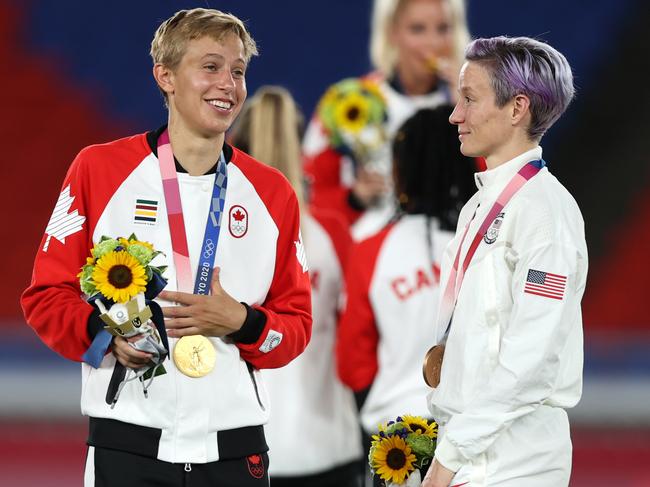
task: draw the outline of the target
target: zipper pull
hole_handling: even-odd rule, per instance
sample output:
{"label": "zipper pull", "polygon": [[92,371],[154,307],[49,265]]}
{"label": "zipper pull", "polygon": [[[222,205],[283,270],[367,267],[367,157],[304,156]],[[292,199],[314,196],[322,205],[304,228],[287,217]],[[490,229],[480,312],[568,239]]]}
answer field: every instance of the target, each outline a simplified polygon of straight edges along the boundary
{"label": "zipper pull", "polygon": [[192,463],[185,463],[184,470],[186,472],[191,472],[192,469],[191,464]]}

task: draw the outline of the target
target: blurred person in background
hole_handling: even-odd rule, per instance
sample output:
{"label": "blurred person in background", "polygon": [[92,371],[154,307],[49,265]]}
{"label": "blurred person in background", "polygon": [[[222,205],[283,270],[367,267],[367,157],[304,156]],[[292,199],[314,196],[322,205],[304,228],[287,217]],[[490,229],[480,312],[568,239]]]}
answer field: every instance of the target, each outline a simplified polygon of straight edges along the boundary
{"label": "blurred person in background", "polygon": [[360,485],[362,470],[362,449],[356,409],[352,392],[338,380],[335,365],[335,340],[343,278],[343,268],[351,243],[346,224],[338,214],[319,209],[307,212],[303,197],[304,185],[300,147],[303,119],[289,92],[284,87],[261,87],[247,104],[230,134],[233,144],[282,172],[296,191],[302,208],[302,237],[304,241],[312,287],[313,328],[310,343],[301,356],[282,369],[264,371],[264,377],[273,410],[265,428],[270,449],[271,487],[355,487]]}
{"label": "blurred person in background", "polygon": [[[97,351],[98,365],[82,364],[82,414],[89,416],[88,451],[84,481],[86,486],[155,487],[206,486],[235,487],[268,485],[268,459],[263,427],[268,418],[268,402],[258,369],[283,366],[301,353],[309,340],[311,329],[310,287],[300,236],[299,205],[294,191],[281,174],[224,142],[225,133],[239,113],[247,95],[245,79],[249,61],[258,52],[254,41],[240,19],[213,9],[181,10],[159,25],[151,45],[153,75],[168,107],[168,125],[153,131],[83,149],[72,164],[51,221],[59,222],[45,236],[36,255],[32,283],[21,298],[27,321],[47,345],[70,360],[88,361],[88,351]],[[174,359],[163,362],[166,372],[146,387],[138,381],[125,382],[119,399],[112,393],[116,371],[141,369],[149,364],[153,355],[133,348],[123,337],[107,335],[97,309],[82,299],[78,274],[92,247],[104,235],[115,238],[133,234],[159,251],[158,260],[167,265],[167,290],[159,294],[165,319],[159,328],[162,344],[167,342]],[[121,290],[138,269],[116,264],[107,273],[106,284]],[[150,209],[146,221],[133,217],[139,197],[147,201]],[[178,362],[175,354],[183,340],[190,338],[186,355]],[[109,338],[99,350],[94,349],[103,335]],[[210,288],[200,293],[202,282]]]}
{"label": "blurred person in background", "polygon": [[476,40],[468,46],[458,83],[459,99],[449,120],[458,130],[463,155],[486,158],[487,170],[476,175],[478,191],[461,211],[456,235],[444,254],[441,276],[444,287],[436,327],[436,350],[445,352],[437,367],[442,372],[429,397],[430,411],[441,427],[434,462],[423,482],[423,487],[447,487],[451,484],[493,487],[567,487],[571,473],[572,447],[566,409],[578,403],[582,390],[583,338],[580,302],[585,288],[588,263],[583,218],[575,200],[545,166],[539,140],[567,108],[574,95],[572,70],[564,56],[547,44],[528,38],[497,37]]}
{"label": "blurred person in background", "polygon": [[473,178],[474,160],[463,156],[459,151],[456,130],[447,122],[452,109],[449,105],[417,111],[397,132],[392,146],[394,181],[399,207],[391,222],[376,235],[354,244],[346,271],[347,301],[338,332],[337,350],[338,370],[343,381],[355,391],[368,448],[370,436],[377,432],[378,425],[405,414],[431,417],[424,396],[428,390],[422,378],[421,363],[414,359],[427,351],[427,342],[435,337],[435,321],[439,288],[440,264],[444,249],[453,236],[459,212],[474,190]]}
{"label": "blurred person in background", "polygon": [[[449,89],[456,83],[464,49],[469,39],[464,10],[463,0],[375,0],[373,9],[370,54],[375,71],[359,79],[365,84],[372,83],[376,85],[383,101],[385,116],[380,135],[366,145],[365,157],[357,157],[359,152],[345,144],[335,144],[326,120],[317,109],[306,131],[303,148],[306,159],[305,171],[312,180],[311,206],[333,209],[341,213],[352,227],[353,238],[357,240],[375,233],[385,225],[395,211],[391,178],[391,164],[390,143],[398,128],[418,109],[454,103],[454,91]],[[361,100],[359,106],[344,107],[352,124],[361,124],[365,109]],[[429,135],[434,138],[438,136],[433,130]],[[354,129],[363,132],[363,126]]]}

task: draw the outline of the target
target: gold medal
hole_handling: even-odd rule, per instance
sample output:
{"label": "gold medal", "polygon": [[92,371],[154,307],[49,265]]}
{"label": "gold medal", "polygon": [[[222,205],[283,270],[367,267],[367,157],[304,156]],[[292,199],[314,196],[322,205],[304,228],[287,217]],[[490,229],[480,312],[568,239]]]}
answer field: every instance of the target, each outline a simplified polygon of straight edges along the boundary
{"label": "gold medal", "polygon": [[425,356],[423,367],[423,375],[425,383],[430,387],[435,388],[439,385],[440,381],[441,371],[445,348],[445,345],[437,345],[430,349]]}
{"label": "gold medal", "polygon": [[193,335],[181,337],[176,344],[173,351],[173,360],[177,368],[185,375],[194,378],[202,377],[210,373],[214,369],[216,358],[216,351],[212,343],[209,339],[202,335]]}

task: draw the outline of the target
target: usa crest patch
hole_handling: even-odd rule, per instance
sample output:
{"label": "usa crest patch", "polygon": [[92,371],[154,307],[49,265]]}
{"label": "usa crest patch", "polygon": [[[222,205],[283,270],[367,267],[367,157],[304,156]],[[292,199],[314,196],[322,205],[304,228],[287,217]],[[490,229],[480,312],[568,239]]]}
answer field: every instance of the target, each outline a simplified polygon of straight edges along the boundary
{"label": "usa crest patch", "polygon": [[499,213],[484,235],[484,240],[486,244],[492,244],[497,240],[500,228],[502,224],[504,216],[504,212]]}

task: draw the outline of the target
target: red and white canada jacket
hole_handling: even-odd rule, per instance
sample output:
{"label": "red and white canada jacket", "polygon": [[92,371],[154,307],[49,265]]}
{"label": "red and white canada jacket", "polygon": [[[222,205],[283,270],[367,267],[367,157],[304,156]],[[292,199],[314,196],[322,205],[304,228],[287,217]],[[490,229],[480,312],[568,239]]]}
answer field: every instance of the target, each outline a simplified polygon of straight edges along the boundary
{"label": "red and white canada jacket", "polygon": [[356,392],[370,389],[361,409],[361,423],[367,433],[376,433],[378,425],[405,413],[429,417],[426,396],[429,390],[422,377],[422,359],[435,336],[435,326],[440,288],[440,262],[446,246],[453,236],[451,232],[441,230],[436,219],[430,219],[430,245],[427,236],[427,224],[425,215],[405,215],[375,235],[353,246],[346,270],[347,303],[339,325],[337,348],[338,371],[342,380]]}
{"label": "red and white canada jacket", "polygon": [[[222,432],[260,425],[268,421],[268,401],[257,369],[283,366],[301,353],[309,341],[311,330],[310,284],[300,231],[298,202],[292,189],[282,174],[225,144],[228,176],[228,185],[215,265],[221,267],[220,284],[234,298],[249,305],[257,326],[251,327],[248,319],[241,331],[246,340],[210,337],[218,354],[214,371],[200,379],[189,378],[178,371],[170,359],[164,362],[167,373],[154,379],[146,399],[138,380],[127,383],[113,410],[104,400],[115,362],[113,354],[107,354],[97,370],[83,363],[82,412],[92,418],[103,418],[155,429],[160,436],[153,448],[156,458],[170,462],[204,463],[228,456],[219,443],[233,437]],[[104,235],[112,237],[135,235],[141,240],[150,242],[163,253],[153,263],[166,266],[167,290],[176,290],[176,277],[163,188],[155,147],[160,130],[82,149],[72,164],[63,184],[63,190],[36,257],[32,281],[21,300],[27,321],[47,345],[65,357],[79,362],[91,343],[92,326],[88,324],[93,308],[82,298],[77,275],[92,246]],[[195,176],[179,172],[178,179],[192,267],[195,271],[212,196],[214,174]],[[145,202],[149,209],[147,219],[139,216],[138,206]],[[169,340],[172,351],[176,339]]]}

